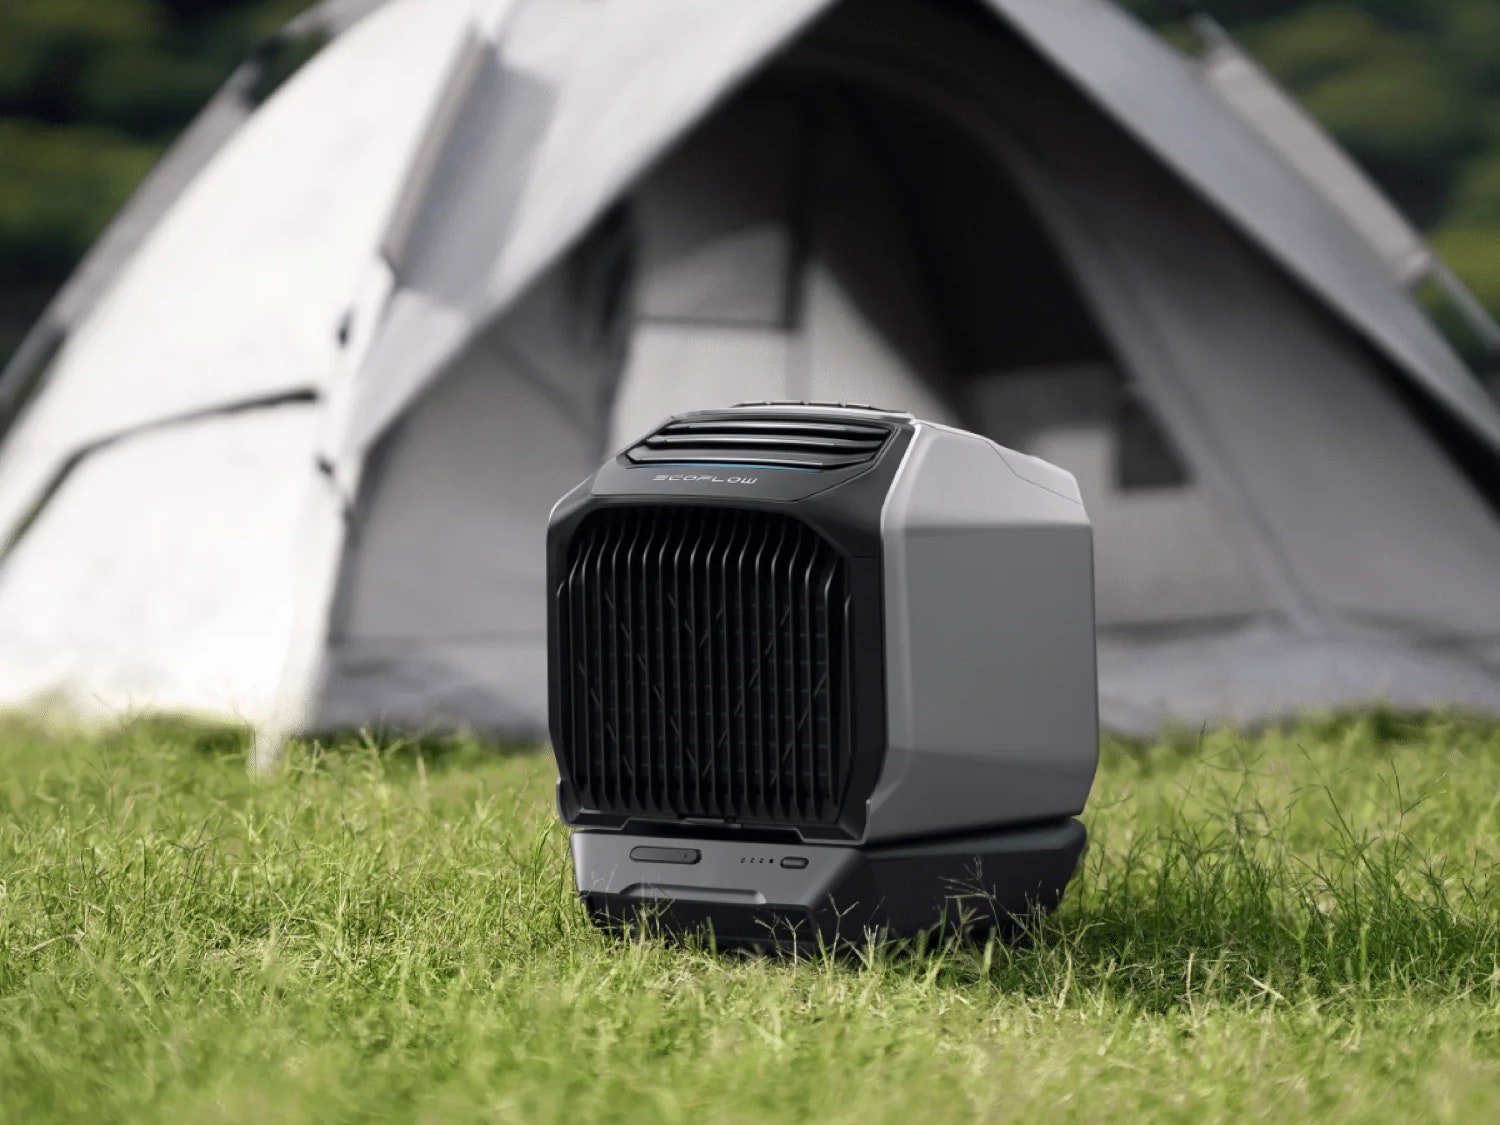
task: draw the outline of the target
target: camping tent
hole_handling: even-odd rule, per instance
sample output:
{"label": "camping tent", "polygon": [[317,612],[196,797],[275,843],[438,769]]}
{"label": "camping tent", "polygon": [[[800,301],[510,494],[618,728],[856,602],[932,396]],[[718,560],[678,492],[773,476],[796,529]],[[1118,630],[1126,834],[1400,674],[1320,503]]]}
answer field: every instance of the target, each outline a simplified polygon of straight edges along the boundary
{"label": "camping tent", "polygon": [[341,34],[232,133],[75,321],[0,445],[0,701],[56,698],[77,709],[177,709],[234,715],[279,732],[353,725],[461,725],[527,738],[545,733],[543,529],[551,504],[609,454],[672,411],[770,397],[870,401],[968,427],[1062,464],[1078,476],[1095,529],[1104,723],[1141,732],[1165,722],[1248,721],[1367,701],[1500,707],[1500,413],[1412,299],[1409,254],[1399,270],[1349,202],[1349,170],[1323,181],[1186,59],[1103,0],[609,0],[390,0]]}

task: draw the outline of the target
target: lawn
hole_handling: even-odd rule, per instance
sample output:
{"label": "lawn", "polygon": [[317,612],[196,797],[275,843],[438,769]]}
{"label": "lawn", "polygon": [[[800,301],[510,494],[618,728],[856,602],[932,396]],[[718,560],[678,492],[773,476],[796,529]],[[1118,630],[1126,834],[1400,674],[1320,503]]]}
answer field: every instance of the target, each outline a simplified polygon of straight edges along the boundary
{"label": "lawn", "polygon": [[1148,1120],[1500,1120],[1500,728],[1458,719],[1376,715],[1325,721],[1253,739],[1222,733],[1107,749],[1088,814],[1093,844],[1061,910],[1022,941],[977,949],[899,950],[793,964],[610,939],[591,930],[572,897],[564,834],[552,814],[550,757],[458,744],[300,748],[275,782],[246,778],[241,735],[142,723],[93,740],[40,733],[16,721],[0,728],[0,1117],[7,1121],[317,1122],[379,1120],[753,1121]]}

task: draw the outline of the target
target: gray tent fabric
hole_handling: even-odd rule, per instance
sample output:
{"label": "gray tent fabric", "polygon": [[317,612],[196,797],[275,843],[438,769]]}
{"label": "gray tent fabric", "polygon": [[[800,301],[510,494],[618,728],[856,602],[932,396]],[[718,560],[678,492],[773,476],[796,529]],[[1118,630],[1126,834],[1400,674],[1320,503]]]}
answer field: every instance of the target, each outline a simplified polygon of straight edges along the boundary
{"label": "gray tent fabric", "polygon": [[[1111,728],[1145,734],[1165,723],[1262,722],[1306,710],[1374,703],[1500,707],[1500,414],[1365,236],[1180,57],[1105,0],[780,0],[718,7],[679,0],[494,0],[457,19],[460,0],[393,0],[370,23],[326,50],[389,49],[439,7],[456,30],[428,126],[401,156],[404,181],[380,238],[358,248],[367,283],[340,298],[354,312],[351,342],[319,391],[315,444],[295,449],[307,466],[300,594],[286,614],[281,691],[255,718],[277,732],[345,726],[470,727],[518,738],[546,736],[544,529],[551,504],[610,455],[674,412],[767,398],[867,401],[970,429],[1074,473],[1094,522],[1102,719]],[[0,619],[23,598],[0,560]],[[281,96],[283,121],[306,83],[298,77]]]}
{"label": "gray tent fabric", "polygon": [[544,537],[538,534],[557,498],[597,467],[612,395],[627,345],[625,246],[618,223],[600,228],[470,347],[378,445],[363,478],[329,633],[331,660],[312,725],[333,728],[378,723],[401,726],[476,724],[511,735],[544,736],[546,609]]}
{"label": "gray tent fabric", "polygon": [[731,86],[821,9],[827,0],[762,0],[755,4],[702,6],[690,14],[678,0],[639,0],[601,5],[557,0],[514,6],[456,113],[446,145],[436,151],[430,208],[414,220],[406,259],[396,266],[404,285],[394,296],[390,326],[375,343],[343,447],[329,452],[341,458],[362,453],[441,370],[444,357],[472,338],[475,323],[501,310],[561,254],[652,159]]}
{"label": "gray tent fabric", "polygon": [[1192,70],[1162,42],[1106,0],[989,0],[1042,54],[1108,114],[1257,242],[1262,249],[1332,305],[1495,447],[1500,449],[1500,420],[1450,346],[1384,267],[1378,254],[1316,188],[1254,134],[1253,128],[1218,98],[1206,97]]}
{"label": "gray tent fabric", "polygon": [[1326,196],[1380,256],[1403,284],[1412,288],[1429,281],[1443,291],[1479,341],[1491,352],[1500,351],[1500,325],[1457,275],[1438,258],[1426,240],[1321,126],[1212,19],[1201,15],[1192,22],[1206,47],[1198,60],[1200,72],[1229,105]]}
{"label": "gray tent fabric", "polygon": [[1403,283],[1411,286],[1429,274],[1433,266],[1433,253],[1419,233],[1375,186],[1347,153],[1284,90],[1218,26],[1202,19],[1195,21],[1197,31],[1207,39],[1207,48],[1198,62],[1205,79],[1294,166],[1319,187],[1361,233]]}
{"label": "gray tent fabric", "polygon": [[[1372,700],[1500,705],[1500,679],[1479,648],[1500,632],[1500,519],[1393,390],[1396,374],[1352,333],[1362,308],[1398,303],[1423,348],[1437,338],[1386,272],[1352,296],[1331,272],[1374,261],[1313,195],[1299,205],[1332,232],[1316,246],[1265,217],[1279,252],[1253,241],[1238,213],[1266,203],[1206,193],[1098,110],[1020,39],[991,24],[979,37],[955,16],[896,2],[838,9],[678,141],[625,195],[638,243],[632,339],[622,359],[605,456],[674,411],[756,397],[845,399],[893,404],[1053,459],[1078,474],[1096,527],[1105,723],[1141,731],[1165,722],[1247,721],[1304,707]],[[1191,477],[1173,488],[1122,489],[1114,478],[1117,412],[1127,390],[1149,406]],[[538,426],[491,455],[496,467],[561,455],[569,466],[535,472],[559,493],[588,467],[589,452]],[[545,602],[539,554],[506,582],[522,599],[496,619],[532,620]],[[1288,255],[1325,281],[1335,302],[1286,272]],[[496,390],[525,415],[531,388],[517,377]],[[1496,421],[1490,405],[1472,394],[1463,409],[1481,431]],[[523,525],[494,516],[495,544],[524,542]],[[418,697],[468,681],[452,661]],[[375,680],[352,714],[403,691]],[[448,370],[431,395],[458,395],[462,376]],[[1420,376],[1468,381],[1472,375],[1437,364]],[[580,387],[599,387],[597,369],[573,362]],[[1278,191],[1300,191],[1296,178],[1269,164]],[[506,347],[508,317],[477,354]],[[354,640],[333,636],[332,652],[361,651]],[[1010,303],[995,303],[997,260]],[[407,506],[427,487],[413,469]],[[994,253],[972,249],[977,234],[995,238]],[[501,583],[477,583],[498,609]],[[493,716],[514,723],[513,697]],[[955,206],[959,224],[933,218]]]}

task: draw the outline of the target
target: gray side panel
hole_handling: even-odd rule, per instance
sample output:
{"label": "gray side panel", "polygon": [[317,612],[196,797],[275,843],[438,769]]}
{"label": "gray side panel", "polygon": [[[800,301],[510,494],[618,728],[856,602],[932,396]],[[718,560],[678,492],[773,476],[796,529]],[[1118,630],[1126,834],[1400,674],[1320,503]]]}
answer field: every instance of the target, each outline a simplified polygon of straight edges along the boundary
{"label": "gray side panel", "polygon": [[880,782],[869,802],[868,841],[984,828],[1071,815],[1083,808],[1097,763],[1097,713],[1091,536],[1083,506],[1016,476],[993,444],[981,438],[922,426],[887,500],[882,519],[885,559],[889,750]]}

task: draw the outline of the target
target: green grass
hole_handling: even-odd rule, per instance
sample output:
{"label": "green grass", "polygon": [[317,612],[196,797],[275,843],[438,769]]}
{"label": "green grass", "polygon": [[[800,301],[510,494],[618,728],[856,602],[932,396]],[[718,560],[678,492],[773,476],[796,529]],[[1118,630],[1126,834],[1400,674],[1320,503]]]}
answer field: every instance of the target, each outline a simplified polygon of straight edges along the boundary
{"label": "green grass", "polygon": [[591,930],[571,895],[564,834],[551,812],[551,759],[460,744],[297,752],[280,780],[255,784],[244,775],[240,737],[144,724],[92,742],[5,726],[0,747],[0,1117],[7,1121],[325,1122],[343,1120],[793,1121],[1106,1120],[1500,1120],[1500,728],[1459,720],[1373,715],[1249,739],[1223,734],[1149,746],[1109,745],[1088,816],[1094,843],[1062,909],[1023,942],[788,964],[611,940]]}

